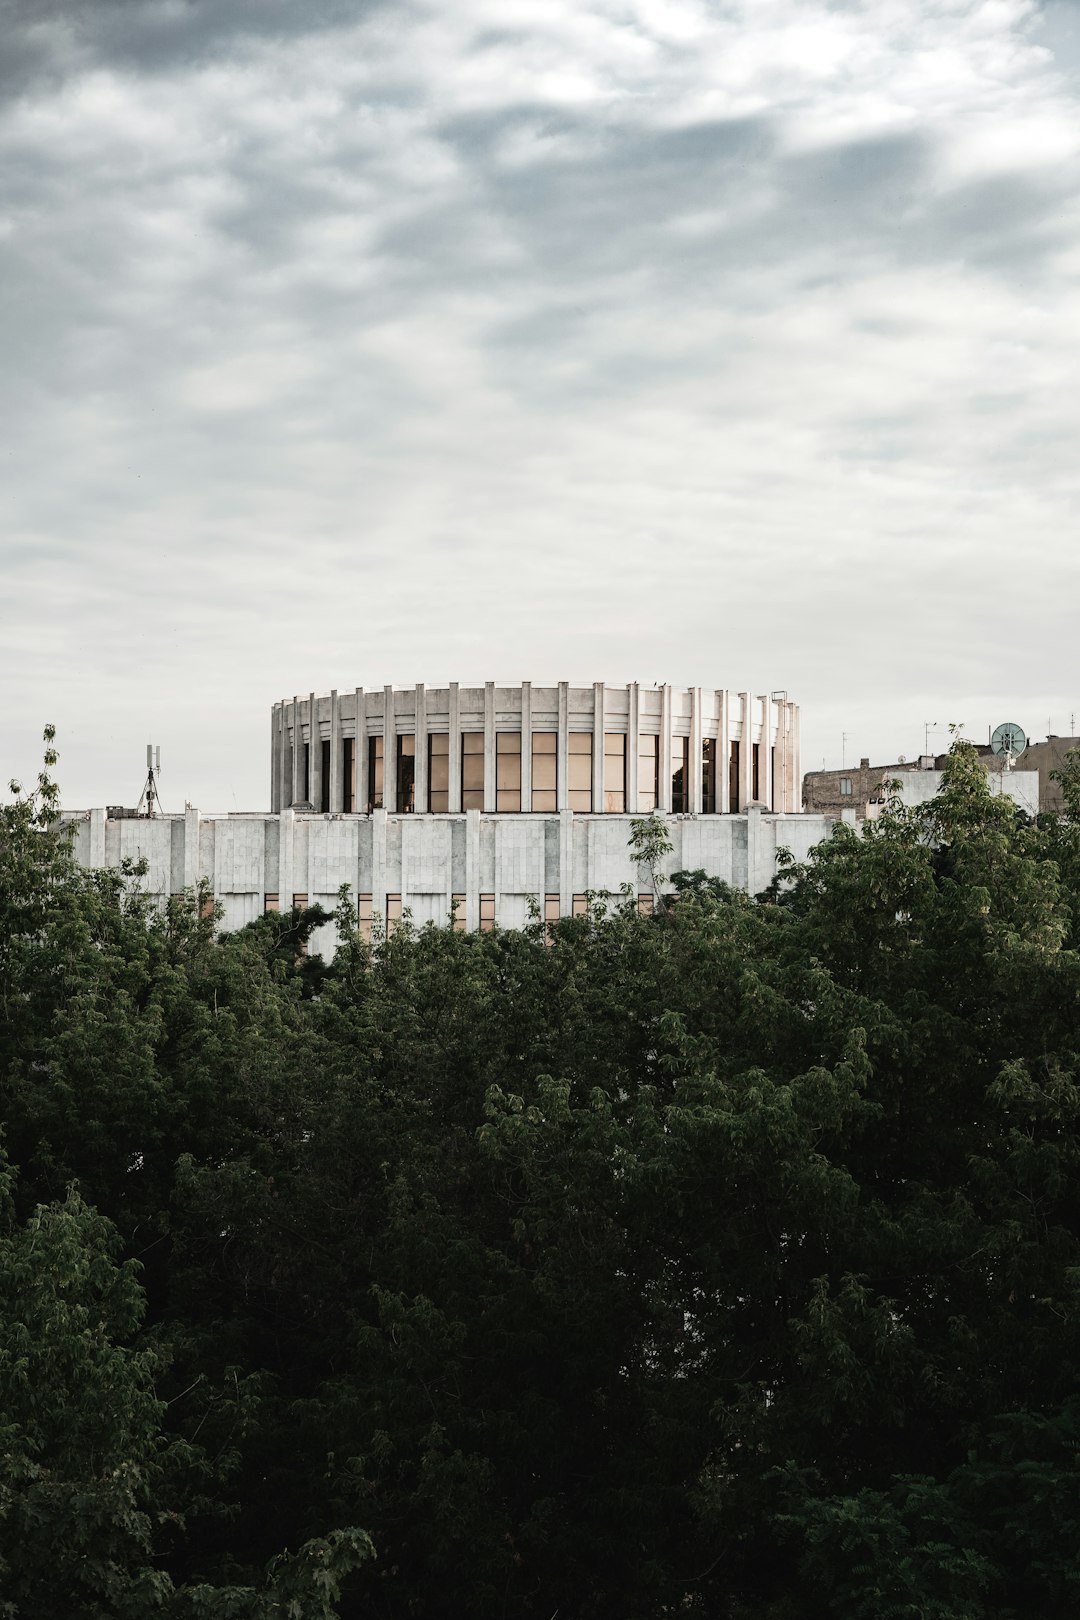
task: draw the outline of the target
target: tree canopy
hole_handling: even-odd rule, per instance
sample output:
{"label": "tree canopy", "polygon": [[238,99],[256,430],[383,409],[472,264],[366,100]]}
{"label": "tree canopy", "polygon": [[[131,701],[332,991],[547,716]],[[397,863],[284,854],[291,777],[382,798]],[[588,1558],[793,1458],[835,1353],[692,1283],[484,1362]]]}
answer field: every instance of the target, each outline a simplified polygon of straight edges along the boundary
{"label": "tree canopy", "polygon": [[1065,1620],[1080,1605],[1080,800],[1066,817],[1030,819],[993,797],[968,746],[954,746],[937,800],[834,835],[755,899],[687,873],[652,917],[617,898],[559,923],[471,934],[405,923],[368,946],[343,895],[332,964],[306,952],[318,914],[268,918],[222,937],[199,893],[159,910],[130,873],[81,871],[57,821],[51,743],[41,782],[0,810],[0,1615],[15,1617],[386,1617],[791,1620]]}

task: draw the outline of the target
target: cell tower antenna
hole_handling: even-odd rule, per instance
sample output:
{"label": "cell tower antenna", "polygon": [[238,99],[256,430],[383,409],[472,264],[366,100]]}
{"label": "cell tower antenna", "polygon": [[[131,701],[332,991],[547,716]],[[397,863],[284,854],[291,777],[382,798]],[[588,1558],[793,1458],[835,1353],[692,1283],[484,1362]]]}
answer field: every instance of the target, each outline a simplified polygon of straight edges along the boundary
{"label": "cell tower antenna", "polygon": [[147,748],[147,776],[137,808],[137,814],[152,817],[162,812],[162,808],[158,787],[158,778],[160,774],[160,748],[148,743]]}

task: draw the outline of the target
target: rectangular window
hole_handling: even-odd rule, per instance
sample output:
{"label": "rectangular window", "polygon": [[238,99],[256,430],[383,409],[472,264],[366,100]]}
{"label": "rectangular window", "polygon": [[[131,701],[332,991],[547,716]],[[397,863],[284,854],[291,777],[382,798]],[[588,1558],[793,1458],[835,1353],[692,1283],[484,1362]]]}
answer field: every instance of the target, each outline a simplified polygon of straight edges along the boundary
{"label": "rectangular window", "polygon": [[841,795],[849,797],[852,793],[852,779],[844,777],[839,779],[839,790]]}
{"label": "rectangular window", "polygon": [[553,731],[533,731],[531,739],[532,761],[532,786],[531,807],[533,811],[552,812],[557,809],[557,733]]}
{"label": "rectangular window", "polygon": [[546,923],[558,922],[560,915],[560,895],[547,893],[544,899],[544,919]]}
{"label": "rectangular window", "polygon": [[415,809],[415,735],[399,735],[397,739],[397,812],[402,813],[413,813]]}
{"label": "rectangular window", "polygon": [[462,810],[473,809],[484,810],[484,733],[480,731],[462,732]]}
{"label": "rectangular window", "polygon": [[303,743],[303,768],[302,803],[310,803],[311,779],[311,743]]}
{"label": "rectangular window", "polygon": [[452,897],[453,909],[453,930],[457,932],[464,932],[466,928],[466,908],[467,902],[465,893],[454,893]]}
{"label": "rectangular window", "polygon": [[571,732],[569,736],[568,781],[568,805],[571,810],[589,813],[592,809],[592,779],[593,737],[591,733]]}
{"label": "rectangular window", "polygon": [[495,926],[495,899],[494,894],[480,894],[480,931],[492,931]]}
{"label": "rectangular window", "polygon": [[715,814],[717,809],[716,786],[716,773],[717,739],[704,739],[702,747],[702,813]]}
{"label": "rectangular window", "polygon": [[373,913],[373,896],[369,894],[361,894],[357,896],[358,916],[358,927],[361,937],[370,944],[372,935]]}
{"label": "rectangular window", "polygon": [[431,812],[449,812],[449,733],[435,733],[428,736],[428,762],[429,808]]}
{"label": "rectangular window", "polygon": [[320,779],[320,811],[325,814],[330,812],[331,808],[330,795],[331,741],[328,739],[321,741],[320,756],[321,760]]}
{"label": "rectangular window", "polygon": [[515,812],[521,810],[521,732],[497,732],[496,737],[496,810],[500,812]]}
{"label": "rectangular window", "polygon": [[375,808],[383,808],[383,737],[373,736],[368,738],[368,812]]}
{"label": "rectangular window", "polygon": [[294,892],[292,899],[292,904],[294,909],[302,909],[308,906],[308,892]]}
{"label": "rectangular window", "polygon": [[732,813],[736,813],[740,810],[741,802],[740,788],[741,768],[741,746],[739,740],[733,740],[730,744],[729,771],[729,808]]}
{"label": "rectangular window", "polygon": [[647,814],[657,809],[659,780],[659,748],[660,738],[656,735],[639,735],[638,758],[638,808],[640,813]]}
{"label": "rectangular window", "polygon": [[652,916],[654,912],[655,898],[652,892],[640,892],[637,898],[637,907],[639,915],[648,916]]}
{"label": "rectangular window", "polygon": [[627,739],[624,734],[604,734],[604,810],[608,813],[626,813],[626,749]]}
{"label": "rectangular window", "polygon": [[760,744],[754,743],[752,747],[752,753],[751,772],[752,776],[751,791],[752,799],[757,802],[760,798]]}
{"label": "rectangular window", "polygon": [[264,912],[269,913],[275,913],[279,912],[279,897],[278,893],[268,893],[264,894]]}
{"label": "rectangular window", "polygon": [[690,808],[690,752],[690,737],[673,737],[672,742],[672,792],[671,803],[673,813],[686,813]]}
{"label": "rectangular window", "polygon": [[572,895],[572,916],[584,916],[588,914],[588,895],[584,893],[580,893]]}
{"label": "rectangular window", "polygon": [[343,807],[345,812],[353,812],[356,804],[356,786],[355,775],[356,753],[356,738],[344,738],[342,745]]}
{"label": "rectangular window", "polygon": [[388,938],[392,935],[401,918],[402,912],[402,901],[400,893],[396,894],[386,894],[386,933]]}

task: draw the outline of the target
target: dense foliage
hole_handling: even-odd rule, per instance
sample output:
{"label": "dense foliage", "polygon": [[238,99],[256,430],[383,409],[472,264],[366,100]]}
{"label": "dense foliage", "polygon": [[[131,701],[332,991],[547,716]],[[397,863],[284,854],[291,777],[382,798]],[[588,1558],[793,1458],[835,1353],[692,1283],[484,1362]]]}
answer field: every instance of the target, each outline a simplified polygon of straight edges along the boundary
{"label": "dense foliage", "polygon": [[758,901],[687,874],[674,904],[647,918],[628,905],[518,932],[399,931],[368,949],[343,901],[338,956],[325,968],[302,950],[318,915],[272,918],[216,939],[201,895],[157,913],[129,873],[83,873],[68,858],[50,775],[0,811],[0,1102],[5,1132],[0,1194],[0,1615],[24,1617],[469,1617],[606,1620],[699,1615],[735,1620],[1064,1618],[1080,1612],[1080,814],[1030,823],[988,789],[968,748],[956,746],[938,800],[918,813],[894,808],[860,837],[845,827]]}

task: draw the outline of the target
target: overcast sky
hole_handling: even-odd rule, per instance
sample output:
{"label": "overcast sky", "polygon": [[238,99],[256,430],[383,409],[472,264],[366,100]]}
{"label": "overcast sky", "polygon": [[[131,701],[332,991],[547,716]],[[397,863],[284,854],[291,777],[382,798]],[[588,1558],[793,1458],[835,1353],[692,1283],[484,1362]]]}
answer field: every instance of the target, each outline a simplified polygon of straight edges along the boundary
{"label": "overcast sky", "polygon": [[148,739],[162,746],[165,808],[261,808],[269,802],[269,707],[278,696],[359,684],[630,679],[788,691],[803,705],[803,766],[918,753],[927,723],[1018,721],[1036,738],[1079,715],[1080,6],[1069,0],[206,0],[0,0],[0,764],[4,777],[36,770],[42,724],[57,723],[67,806],[136,801]]}

